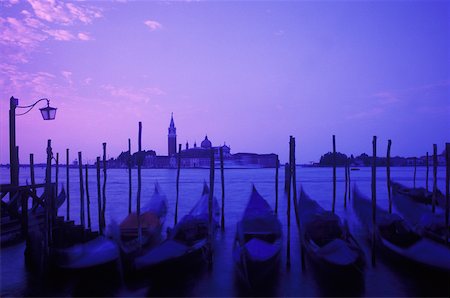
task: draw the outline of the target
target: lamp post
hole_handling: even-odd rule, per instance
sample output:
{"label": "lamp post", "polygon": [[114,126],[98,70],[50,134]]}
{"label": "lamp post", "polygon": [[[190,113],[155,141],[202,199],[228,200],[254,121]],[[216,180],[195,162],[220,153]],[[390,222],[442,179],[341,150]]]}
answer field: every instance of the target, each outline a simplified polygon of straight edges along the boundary
{"label": "lamp post", "polygon": [[[10,182],[12,186],[19,186],[19,181],[18,152],[16,144],[16,139],[15,120],[16,116],[24,115],[31,111],[39,102],[43,101],[47,101],[47,106],[39,109],[41,113],[44,120],[54,120],[56,115],[56,108],[50,107],[48,98],[43,98],[38,100],[34,103],[30,105],[26,106],[18,106],[19,100],[12,96],[10,99],[9,121],[10,153]],[[16,115],[16,109],[28,109],[24,112]]]}

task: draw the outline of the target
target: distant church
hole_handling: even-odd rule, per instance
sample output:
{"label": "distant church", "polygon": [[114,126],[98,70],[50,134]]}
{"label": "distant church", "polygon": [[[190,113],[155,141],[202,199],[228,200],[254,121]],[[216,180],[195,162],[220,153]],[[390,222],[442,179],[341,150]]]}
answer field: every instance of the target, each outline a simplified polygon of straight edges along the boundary
{"label": "distant church", "polygon": [[[213,146],[207,135],[198,147],[195,141],[194,146],[190,147],[187,141],[185,147],[181,152],[177,153],[177,138],[176,129],[172,112],[168,131],[168,152],[167,156],[163,155],[157,155],[154,150],[150,150],[144,151],[144,159],[143,166],[147,168],[176,168],[178,153],[180,157],[181,167],[186,168],[206,168],[210,167],[211,149],[214,151],[215,161],[215,166],[220,167],[220,149],[222,149],[225,168],[256,168],[275,167],[278,156],[273,154],[239,153],[231,154],[231,147],[225,144],[218,146]],[[130,159],[132,164],[136,164],[137,152],[130,156],[128,150],[120,154],[117,159],[108,161],[109,166],[123,168],[127,167]]]}
{"label": "distant church", "polygon": [[[198,148],[196,142],[194,142],[194,146],[190,148],[187,141],[185,147],[181,152],[183,166],[192,167],[196,167],[205,165],[208,165],[209,160],[210,156],[210,149],[214,149],[216,159],[219,159],[220,155],[220,148],[222,148],[224,158],[228,158],[231,156],[230,151],[230,147],[225,144],[222,146],[217,146],[213,147],[211,142],[206,134],[204,141],[203,140]],[[176,130],[172,112],[170,123],[168,130],[168,156],[171,157],[175,156],[177,153],[177,139]]]}
{"label": "distant church", "polygon": [[168,132],[168,155],[169,157],[175,155],[177,152],[176,129],[173,118],[173,112],[171,115],[170,127],[169,125]]}

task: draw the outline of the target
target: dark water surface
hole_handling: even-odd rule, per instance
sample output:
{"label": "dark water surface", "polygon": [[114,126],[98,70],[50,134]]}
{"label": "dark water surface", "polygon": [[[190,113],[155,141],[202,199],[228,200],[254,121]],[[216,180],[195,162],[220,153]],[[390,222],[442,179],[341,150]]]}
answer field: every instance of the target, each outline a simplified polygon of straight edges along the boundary
{"label": "dark water surface", "polygon": [[[26,271],[23,258],[24,243],[1,249],[1,296],[195,296],[441,296],[450,297],[450,280],[448,275],[422,269],[378,254],[375,268],[370,263],[370,251],[365,232],[354,215],[351,205],[344,209],[344,170],[338,167],[336,211],[342,218],[348,220],[352,232],[365,251],[367,265],[363,276],[342,276],[341,280],[316,272],[307,259],[305,271],[301,270],[299,239],[293,209],[291,217],[291,269],[286,268],[287,202],[284,192],[284,169],[280,168],[279,182],[279,216],[284,228],[283,259],[277,275],[265,288],[258,291],[250,291],[241,286],[237,280],[231,256],[236,224],[241,217],[254,183],[261,195],[274,207],[275,203],[275,169],[231,169],[225,171],[226,188],[225,217],[225,232],[218,232],[215,244],[214,262],[211,269],[194,266],[189,275],[181,278],[175,274],[169,278],[153,281],[145,279],[133,282],[125,281],[116,265],[109,265],[92,272],[81,272],[69,275],[55,274],[47,278]],[[109,169],[108,173],[106,217],[107,223],[120,222],[128,213],[128,175],[126,169]],[[332,168],[309,168],[297,167],[297,179],[309,195],[327,209],[332,209]],[[176,170],[160,169],[143,169],[142,174],[142,206],[152,194],[154,182],[159,182],[169,201],[169,209],[166,222],[167,227],[173,225],[174,213]],[[181,169],[179,216],[186,214],[201,195],[203,180],[209,181],[209,170],[197,169]],[[78,169],[70,169],[71,218],[79,222],[79,184]],[[357,184],[362,192],[370,196],[371,168],[351,172],[351,181]],[[377,197],[379,206],[388,209],[385,168],[379,168],[377,172]],[[95,169],[90,170],[91,215],[95,231],[98,225]],[[392,168],[391,175],[395,181],[412,186],[413,168]],[[445,168],[438,168],[438,188],[445,190]],[[417,168],[417,186],[425,186],[425,168]],[[215,195],[221,201],[220,171],[216,171]],[[9,183],[9,169],[0,168],[0,183]],[[23,167],[20,172],[21,184],[29,180],[29,168]],[[135,209],[137,183],[135,169],[133,175],[133,209]],[[43,181],[44,169],[36,168],[36,183]],[[65,168],[60,168],[60,181],[65,184]],[[66,215],[66,204],[59,209],[59,215]]]}

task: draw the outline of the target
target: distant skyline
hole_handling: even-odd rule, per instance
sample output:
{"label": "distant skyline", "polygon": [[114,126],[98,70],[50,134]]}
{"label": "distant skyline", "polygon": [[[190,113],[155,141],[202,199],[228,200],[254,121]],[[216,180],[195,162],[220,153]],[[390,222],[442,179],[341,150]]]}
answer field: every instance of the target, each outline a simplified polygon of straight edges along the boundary
{"label": "distant skyline", "polygon": [[58,110],[55,121],[43,121],[37,107],[27,115],[16,117],[17,144],[20,148],[20,162],[28,164],[30,152],[38,163],[45,161],[46,139],[52,139],[53,152],[60,152],[60,160],[65,160],[65,148],[71,149],[71,161],[81,150],[85,159],[91,162],[102,153],[102,142],[108,142],[107,155],[114,158],[127,149],[127,139],[132,139],[132,152],[137,150],[138,120],[143,122],[143,150],[153,149],[159,155],[167,155],[167,129],[173,111],[179,144],[201,142],[206,134],[214,145],[229,143],[232,152],[277,153],[283,162],[287,160],[290,134],[296,137],[298,163],[318,161],[321,155],[332,150],[332,134],[336,135],[337,151],[349,154],[372,153],[372,135],[378,135],[378,156],[385,156],[388,138],[393,140],[392,155],[421,156],[432,152],[432,143],[438,144],[438,154],[444,150],[445,142],[450,142],[450,3],[446,1],[321,1],[317,2],[295,1],[152,2],[140,1],[0,1],[0,164],[9,163],[8,115],[10,96],[19,98],[21,106],[46,96]]}

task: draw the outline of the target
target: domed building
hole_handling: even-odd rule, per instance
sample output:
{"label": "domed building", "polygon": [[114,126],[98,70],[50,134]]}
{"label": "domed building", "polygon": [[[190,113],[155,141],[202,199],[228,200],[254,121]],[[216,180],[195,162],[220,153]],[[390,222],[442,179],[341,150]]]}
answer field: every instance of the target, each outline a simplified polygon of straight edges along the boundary
{"label": "domed building", "polygon": [[207,135],[205,135],[205,139],[201,142],[201,148],[208,149],[210,149],[212,147],[212,143],[208,139]]}

